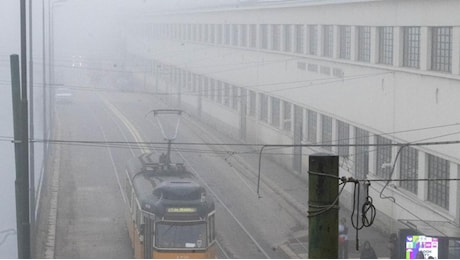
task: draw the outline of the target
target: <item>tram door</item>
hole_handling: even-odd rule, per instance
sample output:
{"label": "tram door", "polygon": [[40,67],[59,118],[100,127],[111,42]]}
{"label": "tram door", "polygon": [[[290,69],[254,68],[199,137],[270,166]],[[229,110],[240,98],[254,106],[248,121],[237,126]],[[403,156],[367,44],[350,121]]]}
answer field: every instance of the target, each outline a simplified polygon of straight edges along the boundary
{"label": "tram door", "polygon": [[[294,105],[294,112],[293,131],[294,129],[293,136],[293,144],[301,144],[303,129],[302,131],[303,123],[303,112],[302,108],[296,105]],[[297,147],[293,147],[293,167],[294,171],[296,171],[300,173],[302,169],[302,148],[303,147],[299,146]]]}
{"label": "tram door", "polygon": [[153,253],[154,235],[154,216],[148,214],[144,214],[144,258],[148,259],[152,257]]}

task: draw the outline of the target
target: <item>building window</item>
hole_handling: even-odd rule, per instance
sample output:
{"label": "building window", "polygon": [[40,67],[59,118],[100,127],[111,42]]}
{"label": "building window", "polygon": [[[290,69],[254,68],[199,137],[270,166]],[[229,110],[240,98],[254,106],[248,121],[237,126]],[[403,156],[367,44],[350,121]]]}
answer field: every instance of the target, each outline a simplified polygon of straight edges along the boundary
{"label": "building window", "polygon": [[276,50],[279,51],[280,49],[280,27],[281,29],[280,25],[273,25],[271,26],[272,30],[272,50]]}
{"label": "building window", "polygon": [[351,55],[351,27],[349,26],[339,26],[339,51],[340,49],[339,57],[342,59],[350,59]]}
{"label": "building window", "polygon": [[241,25],[240,32],[241,46],[243,47],[247,47],[247,26],[248,25],[245,24]]}
{"label": "building window", "polygon": [[229,106],[230,104],[230,87],[228,83],[223,83],[223,103],[225,106]]}
{"label": "building window", "polygon": [[348,157],[349,155],[349,146],[348,148],[350,138],[349,135],[349,124],[342,122],[344,121],[337,120],[337,128],[338,138],[337,142],[339,146],[338,147],[338,155],[344,157]]}
{"label": "building window", "polygon": [[[446,209],[449,209],[449,182],[446,180],[430,180],[428,183],[428,201],[432,202]],[[449,178],[450,167],[449,166],[449,161],[443,159],[432,155],[427,153],[428,167],[428,179],[445,179]]]}
{"label": "building window", "polygon": [[200,86],[198,90],[199,93],[197,94],[202,95],[206,98],[208,93],[208,78],[205,76],[200,76]]}
{"label": "building window", "polygon": [[369,152],[368,148],[369,142],[369,132],[360,128],[355,127],[355,143],[359,146],[356,146],[355,153],[355,177],[359,179],[364,179],[367,177],[369,170]]}
{"label": "building window", "polygon": [[[327,145],[333,144],[332,143],[332,118],[328,116],[324,115],[321,115],[321,136],[322,140],[321,143]],[[330,146],[323,146],[323,149],[330,151],[332,150],[332,147]]]}
{"label": "building window", "polygon": [[376,175],[380,177],[387,178],[390,176],[392,163],[391,164],[392,158],[392,153],[391,140],[377,135],[376,140],[377,145],[376,150]]}
{"label": "building window", "polygon": [[234,46],[238,46],[239,42],[238,44],[239,37],[238,30],[238,26],[237,24],[233,24],[232,27],[232,45]]}
{"label": "building window", "polygon": [[268,25],[266,24],[261,24],[260,27],[260,47],[263,49],[268,49]]}
{"label": "building window", "polygon": [[279,128],[280,124],[280,101],[278,98],[272,97],[271,100],[271,124],[276,127]]}
{"label": "building window", "polygon": [[209,38],[210,36],[209,41],[211,43],[215,43],[216,41],[216,36],[215,38],[216,31],[215,33],[216,29],[216,25],[214,24],[210,25],[209,26],[210,35]]}
{"label": "building window", "polygon": [[393,27],[379,27],[378,29],[379,41],[379,63],[381,64],[392,65],[393,63]]}
{"label": "building window", "polygon": [[197,36],[196,41],[202,41],[203,37],[203,25],[201,24],[197,24]]}
{"label": "building window", "polygon": [[209,98],[212,100],[216,99],[215,98],[215,81],[214,79],[210,79],[209,82]]}
{"label": "building window", "polygon": [[308,110],[307,129],[308,129],[307,140],[308,141],[314,144],[316,143],[317,131],[317,113],[313,111]]}
{"label": "building window", "polygon": [[249,25],[249,47],[254,48],[256,48],[257,38],[257,25],[253,24]]}
{"label": "building window", "polygon": [[193,31],[192,40],[194,41],[198,41],[199,37],[199,25],[197,24],[193,24]]}
{"label": "building window", "polygon": [[358,61],[369,62],[370,62],[370,41],[371,37],[370,28],[369,26],[358,26]]}
{"label": "building window", "polygon": [[204,24],[203,27],[203,40],[204,42],[208,42],[209,40],[209,26],[208,24]]}
{"label": "building window", "polygon": [[283,25],[283,29],[284,47],[284,51],[289,52],[291,51],[291,25]]}
{"label": "building window", "polygon": [[411,147],[403,147],[401,151],[400,158],[400,179],[415,179],[412,181],[401,181],[400,184],[401,187],[415,194],[418,192],[418,188],[417,181],[415,181],[418,177],[418,151]]}
{"label": "building window", "polygon": [[304,25],[303,25],[298,24],[294,26],[295,34],[295,52],[298,53],[304,53]]}
{"label": "building window", "polygon": [[268,96],[264,94],[260,93],[259,95],[260,103],[260,120],[264,122],[268,122]]}
{"label": "building window", "polygon": [[333,53],[333,27],[330,25],[324,25],[323,28],[323,56],[328,57],[332,57]]}
{"label": "building window", "polygon": [[229,45],[230,45],[231,39],[231,31],[230,24],[225,24],[224,27],[224,44]]}
{"label": "building window", "polygon": [[215,89],[216,91],[216,102],[220,104],[222,104],[223,97],[222,96],[223,91],[222,90],[222,82],[220,81],[216,81]]}
{"label": "building window", "polygon": [[317,47],[318,37],[317,26],[315,25],[308,25],[309,46],[309,54],[314,55],[318,54],[317,53]]}
{"label": "building window", "polygon": [[238,102],[240,98],[238,91],[239,88],[237,86],[233,86],[231,87],[232,89],[231,99],[232,101],[232,109],[237,110],[238,110]]}
{"label": "building window", "polygon": [[283,129],[287,131],[291,131],[292,127],[292,123],[291,114],[292,114],[291,103],[284,101],[283,102],[283,126],[282,124]]}
{"label": "building window", "polygon": [[420,27],[404,27],[403,30],[403,66],[408,67],[415,68],[419,68],[419,64],[420,42]]}
{"label": "building window", "polygon": [[222,33],[223,27],[223,25],[221,24],[216,25],[217,28],[216,33],[216,43],[218,44],[222,44],[223,42],[222,36],[223,32]]}
{"label": "building window", "polygon": [[435,71],[451,72],[452,45],[452,27],[432,27],[432,45],[431,56],[432,54],[431,63],[431,69]]}
{"label": "building window", "polygon": [[256,93],[253,91],[249,91],[249,115],[255,117],[256,111]]}

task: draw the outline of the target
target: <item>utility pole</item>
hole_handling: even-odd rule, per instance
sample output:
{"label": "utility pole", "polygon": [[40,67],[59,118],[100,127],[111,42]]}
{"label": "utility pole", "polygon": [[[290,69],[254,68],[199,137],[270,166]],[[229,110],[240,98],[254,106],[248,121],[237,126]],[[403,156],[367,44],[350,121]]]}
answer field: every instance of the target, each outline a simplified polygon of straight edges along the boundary
{"label": "utility pole", "polygon": [[308,236],[309,240],[308,257],[314,259],[337,259],[338,257],[338,191],[338,156],[318,153],[309,156],[309,199],[308,203],[309,207],[309,232]]}
{"label": "utility pole", "polygon": [[15,186],[16,204],[17,231],[18,249],[18,258],[23,259],[30,258],[30,233],[29,210],[29,192],[28,188],[29,184],[28,163],[28,132],[27,109],[27,93],[24,88],[20,83],[19,59],[19,55],[11,55],[10,57],[12,84],[12,99],[13,109],[14,131],[15,158],[16,174]]}

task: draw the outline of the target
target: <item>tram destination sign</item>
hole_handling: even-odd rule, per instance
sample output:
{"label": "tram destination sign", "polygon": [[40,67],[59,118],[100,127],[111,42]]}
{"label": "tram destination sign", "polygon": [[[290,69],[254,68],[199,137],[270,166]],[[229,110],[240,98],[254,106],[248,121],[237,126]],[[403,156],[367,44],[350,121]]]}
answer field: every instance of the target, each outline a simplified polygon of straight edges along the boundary
{"label": "tram destination sign", "polygon": [[169,207],[168,209],[167,207],[167,212],[170,213],[193,213],[197,212],[197,208],[185,207]]}

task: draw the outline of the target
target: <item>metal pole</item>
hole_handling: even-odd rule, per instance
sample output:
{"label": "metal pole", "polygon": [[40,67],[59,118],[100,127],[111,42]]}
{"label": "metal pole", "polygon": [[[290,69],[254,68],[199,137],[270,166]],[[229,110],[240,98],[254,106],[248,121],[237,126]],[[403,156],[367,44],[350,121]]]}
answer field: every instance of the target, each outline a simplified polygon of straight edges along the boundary
{"label": "metal pole", "polygon": [[21,221],[21,225],[23,226],[23,231],[24,238],[22,242],[23,246],[22,258],[30,258],[30,222],[29,181],[29,150],[28,112],[27,83],[27,56],[26,9],[26,0],[21,0],[20,4],[21,44],[21,118],[22,123],[21,130],[22,151],[21,159],[24,168],[22,169],[21,178],[24,178],[18,184],[22,186],[21,189],[24,193],[24,201],[21,203],[24,211]]}
{"label": "metal pole", "polygon": [[[42,3],[42,53],[43,65],[42,63],[43,69],[42,68],[43,77],[43,88],[42,92],[43,106],[43,139],[46,140],[47,138],[47,123],[48,125],[47,116],[47,97],[46,68],[46,43],[45,36],[46,38],[45,27],[45,0],[43,0]],[[47,150],[48,145],[46,142],[43,145],[44,166],[43,169],[47,170]]]}
{"label": "metal pole", "polygon": [[309,208],[309,224],[308,233],[309,245],[308,258],[317,259],[338,259],[338,179],[338,156],[323,154],[314,154],[309,156],[309,198],[308,202]]}
{"label": "metal pole", "polygon": [[[32,17],[32,8],[33,10],[32,0],[29,0],[29,71],[30,69],[29,78],[29,133],[30,139],[34,139],[34,103],[33,80],[33,56]],[[31,243],[32,243],[34,236],[35,215],[36,211],[35,206],[35,178],[34,147],[34,143],[30,141],[29,146],[29,178],[30,183],[29,190],[29,197],[31,213],[30,215],[31,235]]]}

